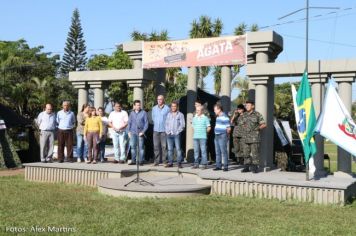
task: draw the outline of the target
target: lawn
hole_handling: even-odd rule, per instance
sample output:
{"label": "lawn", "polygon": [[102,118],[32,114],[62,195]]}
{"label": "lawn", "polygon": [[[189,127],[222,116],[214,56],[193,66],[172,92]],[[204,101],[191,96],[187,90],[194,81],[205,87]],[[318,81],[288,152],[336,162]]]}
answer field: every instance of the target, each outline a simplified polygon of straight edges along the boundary
{"label": "lawn", "polygon": [[216,235],[356,235],[356,201],[352,204],[344,207],[336,206],[325,206],[293,202],[285,202],[239,197],[235,198],[229,197],[208,196],[191,198],[165,199],[146,198],[142,199],[116,198],[103,195],[97,192],[95,188],[72,185],[25,182],[22,175],[0,177],[0,234],[4,235],[9,227],[18,227],[27,230],[26,235],[31,235],[30,231],[32,226],[45,227],[73,227],[76,235]]}
{"label": "lawn", "polygon": [[[337,169],[337,146],[334,144],[330,142],[325,142],[324,147],[324,153],[329,155],[330,159],[330,165],[331,173],[335,172]],[[352,163],[352,172],[356,173],[356,164],[353,160]],[[328,161],[324,161],[324,167],[328,167]]]}

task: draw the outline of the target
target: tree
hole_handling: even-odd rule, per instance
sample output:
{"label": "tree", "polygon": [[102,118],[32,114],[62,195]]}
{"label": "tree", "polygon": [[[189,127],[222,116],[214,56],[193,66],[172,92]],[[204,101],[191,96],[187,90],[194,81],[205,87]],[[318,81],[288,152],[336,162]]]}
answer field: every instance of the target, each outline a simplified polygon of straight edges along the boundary
{"label": "tree", "polygon": [[83,71],[85,68],[87,60],[86,55],[86,50],[85,41],[83,37],[82,27],[80,20],[79,10],[76,8],[73,12],[70,30],[69,29],[66,45],[64,51],[65,51],[61,65],[61,73],[65,78],[70,71]]}
{"label": "tree", "polygon": [[33,119],[43,107],[43,103],[48,102],[57,103],[57,97],[54,93],[59,94],[63,92],[53,84],[55,80],[55,76],[57,72],[59,55],[50,56],[48,53],[41,52],[43,47],[41,46],[31,48],[24,39],[16,41],[0,41],[0,65],[1,73],[0,80],[2,85],[0,89],[1,93],[0,102],[1,103],[12,108],[19,114]]}
{"label": "tree", "polygon": [[354,121],[356,121],[356,102],[355,100],[352,104],[352,112],[351,116],[352,116]]}
{"label": "tree", "polygon": [[[199,38],[216,37],[220,36],[222,32],[223,26],[223,25],[222,21],[218,18],[213,21],[212,20],[209,16],[202,15],[201,17],[200,15],[199,21],[195,20],[191,23],[190,36],[190,38]],[[204,78],[208,75],[210,71],[210,67],[199,67],[197,68],[198,74],[198,87],[202,89],[204,89]]]}
{"label": "tree", "polygon": [[240,94],[239,95],[234,101],[234,102],[237,106],[239,104],[243,104],[247,101],[248,97],[248,92],[250,80],[246,77],[235,77],[235,78],[232,82],[232,88],[237,88],[240,90]]}

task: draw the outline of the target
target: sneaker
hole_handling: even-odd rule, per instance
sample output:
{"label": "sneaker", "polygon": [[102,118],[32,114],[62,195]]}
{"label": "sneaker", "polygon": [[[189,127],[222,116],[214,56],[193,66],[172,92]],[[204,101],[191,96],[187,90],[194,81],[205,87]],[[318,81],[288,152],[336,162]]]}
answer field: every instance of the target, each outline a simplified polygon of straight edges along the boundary
{"label": "sneaker", "polygon": [[77,158],[77,162],[80,163],[81,163],[81,158]]}
{"label": "sneaker", "polygon": [[46,162],[48,161],[45,160],[41,161],[41,163],[48,163]]}
{"label": "sneaker", "polygon": [[132,161],[127,165],[136,165],[136,161]]}
{"label": "sneaker", "polygon": [[54,160],[51,159],[47,160],[47,163],[53,163],[53,161]]}

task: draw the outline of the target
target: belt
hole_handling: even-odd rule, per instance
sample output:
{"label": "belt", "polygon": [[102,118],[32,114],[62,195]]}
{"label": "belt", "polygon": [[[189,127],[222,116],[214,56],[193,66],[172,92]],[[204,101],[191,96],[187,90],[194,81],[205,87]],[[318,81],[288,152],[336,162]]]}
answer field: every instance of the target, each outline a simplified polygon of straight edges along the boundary
{"label": "belt", "polygon": [[40,130],[43,131],[48,132],[52,132],[56,130]]}

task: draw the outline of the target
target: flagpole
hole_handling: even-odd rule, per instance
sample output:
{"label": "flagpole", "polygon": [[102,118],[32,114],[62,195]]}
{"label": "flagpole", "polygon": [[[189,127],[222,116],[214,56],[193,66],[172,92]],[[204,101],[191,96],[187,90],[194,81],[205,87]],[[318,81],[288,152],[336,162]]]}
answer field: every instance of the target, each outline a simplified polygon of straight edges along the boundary
{"label": "flagpole", "polygon": [[[306,0],[306,41],[305,58],[305,71],[308,77],[308,46],[309,28],[309,0]],[[310,158],[309,157],[306,163],[306,181],[309,181],[309,162]]]}

